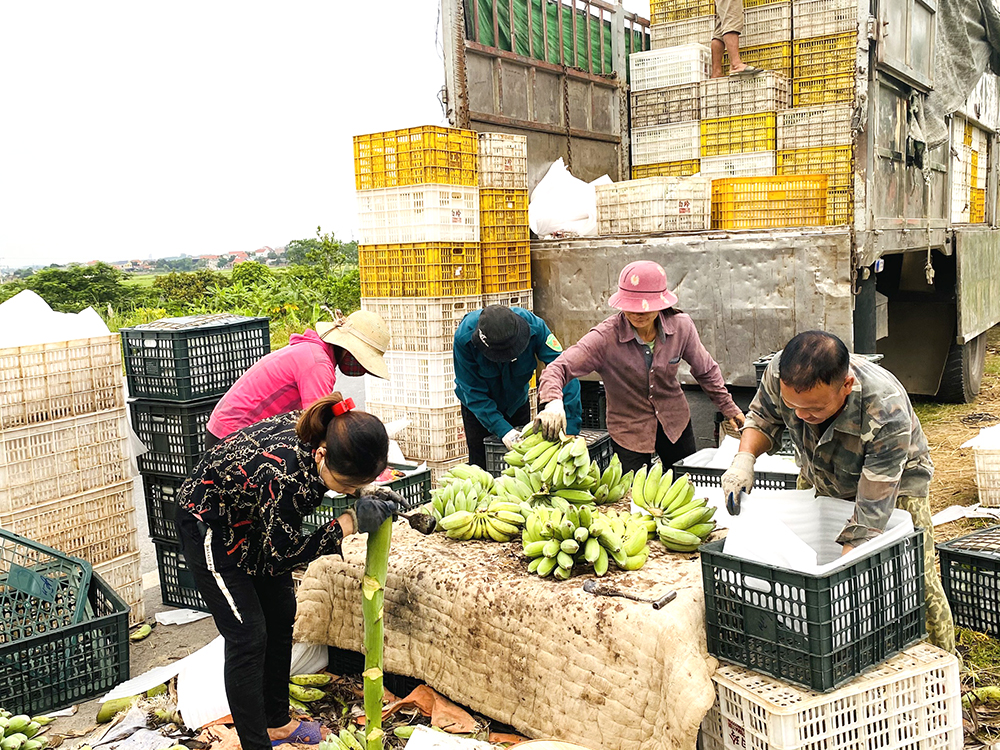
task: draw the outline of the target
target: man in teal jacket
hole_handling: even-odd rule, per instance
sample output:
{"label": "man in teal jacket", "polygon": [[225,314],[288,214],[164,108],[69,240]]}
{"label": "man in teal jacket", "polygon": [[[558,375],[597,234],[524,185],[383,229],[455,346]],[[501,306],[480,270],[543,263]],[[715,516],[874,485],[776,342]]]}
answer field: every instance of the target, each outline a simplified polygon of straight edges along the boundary
{"label": "man in teal jacket", "polygon": [[[491,305],[483,309],[467,314],[459,325],[454,337],[453,354],[457,397],[461,404],[470,464],[486,468],[484,440],[495,434],[509,450],[519,439],[519,428],[530,422],[529,385],[537,367],[536,360],[548,365],[563,351],[560,343],[542,319],[522,308]],[[579,382],[575,379],[568,382],[563,391],[568,434],[578,434],[581,426],[582,414]]]}

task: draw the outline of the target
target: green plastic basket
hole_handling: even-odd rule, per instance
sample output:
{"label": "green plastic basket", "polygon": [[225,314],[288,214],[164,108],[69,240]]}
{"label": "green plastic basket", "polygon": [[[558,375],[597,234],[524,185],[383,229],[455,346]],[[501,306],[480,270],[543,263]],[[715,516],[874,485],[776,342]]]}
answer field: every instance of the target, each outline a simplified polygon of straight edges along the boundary
{"label": "green plastic basket", "polygon": [[[430,469],[426,469],[393,481],[386,485],[404,498],[404,511],[409,511],[430,501],[431,474]],[[335,519],[346,511],[351,503],[346,495],[331,492],[324,496],[322,505],[303,520],[302,530],[307,533],[311,532]],[[389,464],[390,467],[403,471],[412,471],[416,466],[401,464]]]}

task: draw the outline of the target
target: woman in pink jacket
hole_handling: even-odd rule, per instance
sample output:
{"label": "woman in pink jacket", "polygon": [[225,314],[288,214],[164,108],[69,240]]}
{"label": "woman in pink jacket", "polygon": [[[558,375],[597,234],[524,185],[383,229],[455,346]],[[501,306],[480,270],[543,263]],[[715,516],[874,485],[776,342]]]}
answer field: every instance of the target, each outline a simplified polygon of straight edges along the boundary
{"label": "woman in pink jacket", "polygon": [[206,448],[210,448],[235,431],[271,416],[305,408],[334,391],[337,367],[345,375],[355,377],[368,373],[388,380],[388,371],[383,356],[389,344],[389,331],[383,319],[375,313],[359,310],[346,317],[338,313],[334,322],[318,322],[315,329],[291,335],[289,345],[265,356],[244,373],[215,406],[207,426]]}
{"label": "woman in pink jacket", "polygon": [[610,297],[609,305],[622,311],[599,324],[544,369],[539,385],[539,403],[549,403],[536,420],[547,437],[565,430],[565,414],[561,400],[563,387],[569,380],[597,372],[604,382],[607,407],[607,427],[625,473],[647,464],[655,451],[665,469],[696,451],[689,407],[676,375],[682,358],[690,365],[691,373],[734,430],[743,426],[744,416],[727,391],[719,366],[701,343],[693,322],[687,314],[672,308],[678,299],[667,287],[667,276],[661,265],[649,260],[629,263],[620,274],[617,292]]}

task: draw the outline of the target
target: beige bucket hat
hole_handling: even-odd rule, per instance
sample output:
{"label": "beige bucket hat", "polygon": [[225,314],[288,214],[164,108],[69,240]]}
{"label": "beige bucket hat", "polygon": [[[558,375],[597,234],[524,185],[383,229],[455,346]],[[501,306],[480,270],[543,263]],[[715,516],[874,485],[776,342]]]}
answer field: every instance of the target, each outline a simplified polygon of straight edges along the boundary
{"label": "beige bucket hat", "polygon": [[316,323],[316,332],[324,342],[341,347],[346,350],[371,374],[383,379],[389,380],[389,373],[383,357],[389,345],[390,337],[387,325],[379,315],[365,310],[358,310],[345,317],[336,309],[334,322],[321,321]]}

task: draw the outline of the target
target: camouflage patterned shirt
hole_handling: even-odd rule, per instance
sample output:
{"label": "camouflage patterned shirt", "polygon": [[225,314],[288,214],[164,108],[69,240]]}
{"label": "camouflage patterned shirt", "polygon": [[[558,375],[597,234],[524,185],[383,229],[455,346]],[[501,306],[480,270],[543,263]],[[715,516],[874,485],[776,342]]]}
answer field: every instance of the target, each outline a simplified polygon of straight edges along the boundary
{"label": "camouflage patterned shirt", "polygon": [[820,435],[819,428],[803,421],[781,400],[778,374],[779,354],[773,357],[764,374],[747,416],[746,426],[758,429],[770,438],[773,452],[780,448],[782,432],[787,429],[795,448],[804,481],[814,487],[818,495],[856,500],[855,512],[837,539],[838,543],[861,542],[882,532],[899,496],[927,497],[933,468],[926,439],[904,388],[890,372],[859,357],[850,358],[855,382],[844,409]]}

